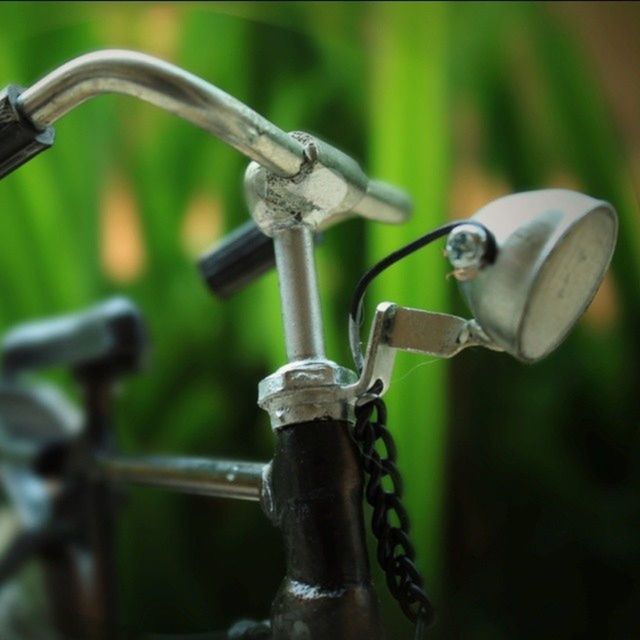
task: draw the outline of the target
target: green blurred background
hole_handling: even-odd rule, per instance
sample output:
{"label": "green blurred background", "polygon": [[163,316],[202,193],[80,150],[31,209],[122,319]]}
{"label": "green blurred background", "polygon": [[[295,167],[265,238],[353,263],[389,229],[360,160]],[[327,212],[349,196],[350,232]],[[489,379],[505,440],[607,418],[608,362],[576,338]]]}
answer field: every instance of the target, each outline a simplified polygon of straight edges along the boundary
{"label": "green blurred background", "polygon": [[[158,55],[204,77],[258,110],[286,130],[309,130],[357,157],[369,173],[407,188],[416,200],[415,218],[401,229],[351,221],[329,232],[317,253],[329,356],[347,364],[346,309],[353,286],[364,267],[448,218],[466,217],[495,197],[517,190],[563,185],[613,202],[620,215],[620,238],[611,274],[573,336],[543,363],[529,368],[491,351],[463,353],[453,364],[400,356],[388,398],[419,558],[439,613],[434,639],[640,638],[640,450],[639,446],[640,234],[637,193],[640,182],[640,5],[609,3],[4,3],[0,5],[0,84],[29,83],[69,58],[97,48],[126,47]],[[118,442],[128,452],[163,452],[268,459],[273,445],[267,418],[255,408],[256,382],[284,362],[276,278],[272,273],[225,304],[211,298],[199,280],[193,261],[204,248],[248,218],[240,182],[246,161],[239,154],[186,123],[130,98],[106,96],[84,105],[58,123],[55,148],[0,183],[0,326],[77,309],[116,292],[132,296],[146,313],[154,346],[149,370],[124,386],[118,404]],[[119,530],[121,597],[126,629],[182,633],[224,628],[240,616],[263,618],[284,570],[278,536],[256,507],[140,489],[129,492]],[[393,268],[368,297],[370,311],[381,300],[466,314],[439,249],[434,247]],[[378,581],[392,640],[410,635]]]}

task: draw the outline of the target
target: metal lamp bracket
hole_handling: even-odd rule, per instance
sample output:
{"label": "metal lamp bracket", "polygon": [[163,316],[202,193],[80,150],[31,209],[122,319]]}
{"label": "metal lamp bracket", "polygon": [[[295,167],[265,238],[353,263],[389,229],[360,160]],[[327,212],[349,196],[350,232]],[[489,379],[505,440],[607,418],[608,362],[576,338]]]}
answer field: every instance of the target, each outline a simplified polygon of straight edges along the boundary
{"label": "metal lamp bracket", "polygon": [[371,330],[362,373],[358,381],[351,389],[356,398],[367,392],[376,381],[380,380],[383,385],[382,394],[389,387],[397,350],[412,352],[443,358],[451,358],[467,347],[480,346],[497,351],[503,350],[493,343],[474,319],[465,319],[453,315],[430,312],[400,306],[386,301],[377,306]]}

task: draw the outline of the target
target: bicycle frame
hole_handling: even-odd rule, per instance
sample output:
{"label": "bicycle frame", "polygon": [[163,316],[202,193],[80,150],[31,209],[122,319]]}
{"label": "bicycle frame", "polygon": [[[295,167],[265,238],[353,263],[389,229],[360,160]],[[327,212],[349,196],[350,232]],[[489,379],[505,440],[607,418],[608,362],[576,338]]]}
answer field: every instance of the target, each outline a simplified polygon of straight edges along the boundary
{"label": "bicycle frame", "polygon": [[[295,366],[286,373],[274,394],[296,390],[303,378],[307,381],[305,395],[335,391],[343,381],[354,382],[353,374],[325,361],[319,301],[313,257],[312,227],[325,228],[353,213],[388,222],[402,222],[411,207],[407,197],[390,187],[369,181],[352,159],[308,136],[290,136],[222,91],[173,66],[141,54],[116,50],[87,55],[66,64],[17,96],[12,107],[39,133],[87,98],[109,91],[138,97],[190,121],[217,136],[258,163],[250,166],[247,181],[257,186],[261,180],[282,180],[281,190],[294,187],[298,193],[287,195],[280,209],[264,201],[256,190],[250,197],[273,238],[282,294],[285,337],[289,359]],[[326,402],[315,411],[307,398],[300,403],[290,403],[291,419],[278,419],[276,454],[272,466],[264,473],[261,465],[210,461],[204,464],[175,459],[131,461],[102,457],[96,468],[112,481],[130,480],[201,493],[256,499],[259,486],[267,515],[282,525],[287,551],[287,576],[273,609],[273,638],[336,636],[342,638],[383,637],[368,566],[362,510],[362,482],[357,453],[348,433],[352,409],[346,399],[340,399],[331,410]],[[287,211],[292,208],[315,212],[314,220],[297,221]],[[291,482],[290,470],[296,465],[305,483]],[[241,469],[246,473],[224,473],[228,468]],[[291,503],[301,506],[289,513]],[[328,203],[328,195],[341,194]],[[319,488],[324,494],[319,501],[316,496]]]}
{"label": "bicycle frame", "polygon": [[[384,304],[377,309],[367,352],[359,375],[326,358],[315,268],[313,234],[354,215],[389,223],[401,223],[410,212],[411,202],[401,191],[368,179],[353,159],[307,133],[286,133],[223,91],[180,69],[145,55],[126,51],[106,51],[87,55],[69,62],[24,91],[7,91],[2,98],[13,120],[0,131],[0,175],[6,174],[50,144],[42,138],[56,120],[85,100],[110,91],[140,98],[191,122],[242,152],[251,160],[245,176],[246,197],[253,219],[268,243],[272,240],[278,274],[288,363],[260,383],[258,404],[269,413],[276,441],[273,462],[266,464],[207,459],[120,457],[104,449],[104,386],[89,398],[89,441],[92,514],[109,513],[104,483],[134,482],[188,493],[260,501],[267,516],[282,532],[286,553],[286,576],[271,608],[272,640],[299,640],[337,638],[344,640],[383,640],[384,631],[370,574],[363,517],[363,482],[360,455],[350,435],[356,402],[379,380],[386,392],[397,348],[449,358],[468,346],[483,346],[520,355],[508,339],[471,320]],[[112,525],[94,526],[97,561],[104,575],[109,561],[109,540],[99,537]],[[567,235],[572,224],[594,210],[609,211],[603,203],[578,201],[562,232]],[[544,239],[547,254],[564,237],[553,224]],[[19,142],[1,149],[11,127],[20,132]],[[115,628],[108,606],[104,615],[105,628]],[[602,273],[609,262],[603,252]],[[112,586],[112,577],[101,581]]]}

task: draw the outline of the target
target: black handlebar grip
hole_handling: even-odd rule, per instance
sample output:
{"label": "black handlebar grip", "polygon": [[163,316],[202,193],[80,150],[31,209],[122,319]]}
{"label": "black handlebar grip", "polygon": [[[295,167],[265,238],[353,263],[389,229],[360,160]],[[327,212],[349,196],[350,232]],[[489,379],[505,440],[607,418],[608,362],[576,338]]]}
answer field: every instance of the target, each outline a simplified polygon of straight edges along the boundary
{"label": "black handlebar grip", "polygon": [[10,376],[23,371],[53,366],[68,365],[80,376],[114,376],[131,372],[140,368],[146,352],[147,336],[144,324],[138,308],[126,298],[114,298],[83,312],[52,319],[37,321],[18,326],[5,336],[2,346],[2,365],[4,374]]}
{"label": "black handlebar grip", "polygon": [[22,90],[19,86],[9,85],[0,92],[0,179],[13,171],[44,150],[52,146],[54,139],[54,129],[50,126],[43,130],[37,128],[22,115],[17,105],[17,100]]}
{"label": "black handlebar grip", "polygon": [[222,298],[228,298],[256,279],[275,265],[275,256],[272,238],[264,235],[254,222],[251,220],[236,229],[216,245],[203,254],[198,261],[199,270],[208,287],[215,296]]}

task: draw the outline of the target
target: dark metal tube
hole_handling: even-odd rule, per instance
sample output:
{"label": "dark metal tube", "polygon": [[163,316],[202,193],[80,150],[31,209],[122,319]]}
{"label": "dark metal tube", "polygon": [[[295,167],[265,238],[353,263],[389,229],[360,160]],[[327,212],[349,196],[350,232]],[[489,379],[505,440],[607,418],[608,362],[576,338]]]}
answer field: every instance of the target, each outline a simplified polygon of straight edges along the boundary
{"label": "dark metal tube", "polygon": [[[105,479],[88,476],[83,484],[78,489],[80,502],[83,506],[82,522],[79,533],[81,537],[86,535],[86,540],[80,540],[80,548],[85,547],[90,554],[91,562],[87,573],[89,577],[82,590],[88,635],[93,640],[108,640],[115,636],[119,623],[117,595],[118,589],[116,567],[115,533],[116,529],[116,499],[113,489]],[[109,453],[112,447],[112,416],[114,387],[111,374],[100,371],[94,378],[89,372],[83,378],[85,389],[85,406],[87,419],[82,439],[82,452],[89,458]]]}
{"label": "dark metal tube", "polygon": [[270,479],[272,499],[270,513],[272,520],[283,532],[287,569],[285,578],[272,605],[272,626],[273,640],[331,639],[340,640],[384,640],[384,634],[376,596],[370,575],[363,518],[363,481],[358,452],[349,435],[349,423],[341,421],[312,421],[278,429],[276,449]]}
{"label": "dark metal tube", "polygon": [[96,470],[109,481],[131,483],[163,488],[184,493],[256,501],[260,501],[264,463],[198,458],[160,456],[138,457],[114,456],[101,456],[97,461]]}

